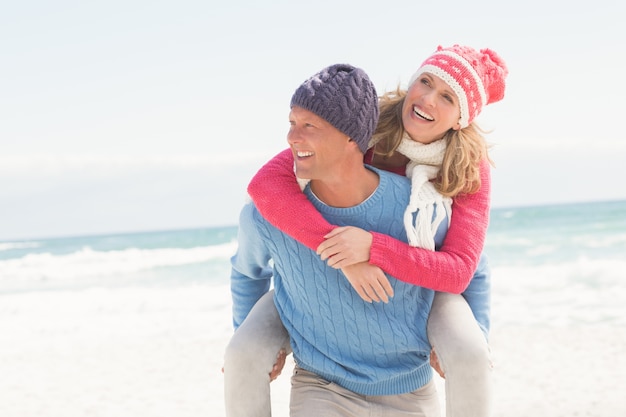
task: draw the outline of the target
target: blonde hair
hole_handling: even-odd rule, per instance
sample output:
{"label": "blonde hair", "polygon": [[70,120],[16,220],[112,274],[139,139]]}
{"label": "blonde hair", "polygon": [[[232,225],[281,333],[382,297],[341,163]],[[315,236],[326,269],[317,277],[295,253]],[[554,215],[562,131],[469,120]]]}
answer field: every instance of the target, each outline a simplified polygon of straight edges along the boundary
{"label": "blonde hair", "polygon": [[[450,129],[443,138],[448,142],[439,174],[434,183],[437,190],[444,196],[453,197],[461,193],[476,193],[480,188],[480,162],[485,158],[493,165],[488,153],[488,146],[483,136],[485,132],[473,122],[468,126],[459,130]],[[402,122],[402,107],[408,91],[398,88],[394,91],[386,92],[379,100],[380,113],[379,122],[373,135],[372,142],[378,144],[374,150],[375,154],[385,157],[389,157],[393,155],[400,143],[405,131]]]}

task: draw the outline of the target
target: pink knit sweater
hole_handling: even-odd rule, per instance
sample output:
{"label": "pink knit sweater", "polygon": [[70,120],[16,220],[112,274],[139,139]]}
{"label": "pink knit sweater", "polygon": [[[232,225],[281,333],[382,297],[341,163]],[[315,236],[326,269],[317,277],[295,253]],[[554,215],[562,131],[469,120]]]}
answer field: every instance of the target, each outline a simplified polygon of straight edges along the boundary
{"label": "pink knit sweater", "polygon": [[[432,251],[421,248],[414,247],[383,234],[372,232],[373,240],[370,252],[370,263],[378,266],[386,272],[402,281],[438,291],[460,294],[466,289],[476,269],[484,245],[489,219],[490,193],[490,172],[489,163],[485,160],[480,165],[481,185],[479,191],[473,194],[463,194],[454,198],[451,223],[443,245],[439,251]],[[335,227],[324,219],[301,191],[295,179],[293,168],[294,161],[291,150],[287,149],[265,164],[253,178],[248,187],[248,192],[261,214],[273,225],[315,251],[324,240],[324,236]]]}

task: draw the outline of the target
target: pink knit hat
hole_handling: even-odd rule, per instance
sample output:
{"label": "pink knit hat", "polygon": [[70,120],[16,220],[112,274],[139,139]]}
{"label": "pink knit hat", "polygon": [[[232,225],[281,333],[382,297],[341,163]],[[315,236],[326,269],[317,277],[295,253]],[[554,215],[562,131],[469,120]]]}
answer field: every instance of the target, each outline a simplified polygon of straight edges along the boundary
{"label": "pink knit hat", "polygon": [[426,59],[412,77],[408,85],[412,85],[422,73],[428,72],[444,80],[456,94],[460,102],[460,124],[462,128],[467,127],[481,111],[485,105],[501,100],[504,96],[505,86],[505,79],[508,74],[508,70],[503,60],[493,51],[489,49],[484,49],[477,51],[467,46],[455,45],[447,48],[438,47],[436,52]]}

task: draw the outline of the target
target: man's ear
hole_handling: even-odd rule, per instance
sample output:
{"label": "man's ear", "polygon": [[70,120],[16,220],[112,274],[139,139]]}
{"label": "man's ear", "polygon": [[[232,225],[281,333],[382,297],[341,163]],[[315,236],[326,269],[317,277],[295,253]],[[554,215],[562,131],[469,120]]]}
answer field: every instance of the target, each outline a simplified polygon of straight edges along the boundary
{"label": "man's ear", "polygon": [[355,142],[352,138],[348,137],[348,142],[349,142],[353,143],[351,144],[358,148],[359,146],[356,141]]}

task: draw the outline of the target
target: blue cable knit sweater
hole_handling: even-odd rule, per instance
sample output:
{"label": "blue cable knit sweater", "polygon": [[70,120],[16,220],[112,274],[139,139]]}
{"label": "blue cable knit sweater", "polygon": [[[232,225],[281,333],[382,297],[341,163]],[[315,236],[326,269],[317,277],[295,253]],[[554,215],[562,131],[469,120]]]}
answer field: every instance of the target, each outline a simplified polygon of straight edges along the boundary
{"label": "blue cable knit sweater", "polygon": [[[312,251],[275,228],[263,219],[251,203],[243,208],[240,218],[238,253],[232,258],[231,286],[233,299],[233,317],[235,328],[240,325],[258,299],[269,290],[271,278],[274,278],[275,302],[281,318],[290,335],[295,360],[298,365],[354,392],[364,395],[392,395],[414,391],[428,382],[433,377],[429,362],[430,347],[426,333],[426,323],[434,295],[434,291],[404,283],[388,276],[395,294],[389,303],[367,303],[360,298],[340,270],[329,267]],[[326,219],[337,225],[351,225],[387,234],[406,241],[406,234],[402,219],[410,194],[410,182],[407,178],[370,168],[379,174],[380,182],[374,194],[360,205],[349,208],[332,208],[320,202],[307,187],[304,192]],[[441,245],[447,228],[445,220],[437,232],[435,240],[437,247]]]}

